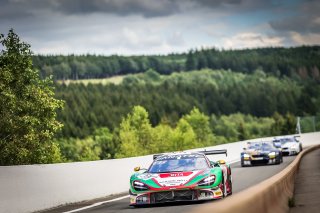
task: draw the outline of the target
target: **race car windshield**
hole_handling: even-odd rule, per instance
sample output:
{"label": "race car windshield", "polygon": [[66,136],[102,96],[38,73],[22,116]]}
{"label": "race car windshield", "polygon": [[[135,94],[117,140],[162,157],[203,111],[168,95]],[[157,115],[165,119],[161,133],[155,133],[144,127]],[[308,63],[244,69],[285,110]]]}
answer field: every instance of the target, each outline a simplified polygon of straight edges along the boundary
{"label": "race car windshield", "polygon": [[285,139],[280,139],[281,143],[284,144],[288,142],[295,142],[297,141],[293,138],[283,138]]}
{"label": "race car windshield", "polygon": [[271,144],[265,143],[254,143],[252,144],[251,144],[247,147],[250,149],[255,149],[264,150],[268,150],[273,149],[273,146]]}
{"label": "race car windshield", "polygon": [[186,157],[176,156],[174,157],[170,156],[166,157],[163,157],[159,159],[156,159],[151,166],[148,171],[150,173],[158,173],[173,172],[190,171],[199,170],[203,170],[209,168],[209,167],[205,158],[203,157]]}

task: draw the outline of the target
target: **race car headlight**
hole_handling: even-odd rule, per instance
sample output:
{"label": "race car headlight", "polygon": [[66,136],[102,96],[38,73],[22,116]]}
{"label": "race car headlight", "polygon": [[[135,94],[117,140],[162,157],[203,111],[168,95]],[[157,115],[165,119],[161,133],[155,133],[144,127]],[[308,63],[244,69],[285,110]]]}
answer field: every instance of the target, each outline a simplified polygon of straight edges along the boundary
{"label": "race car headlight", "polygon": [[215,181],[216,178],[215,175],[212,175],[208,177],[203,179],[204,180],[202,180],[198,182],[198,186],[207,186],[212,185]]}
{"label": "race car headlight", "polygon": [[245,158],[249,158],[250,157],[249,154],[243,154],[244,159]]}
{"label": "race car headlight", "polygon": [[276,154],[276,152],[272,152],[267,155],[271,156],[275,156]]}
{"label": "race car headlight", "polygon": [[133,184],[133,188],[137,191],[139,191],[148,190],[149,188],[147,185],[139,181],[134,181]]}

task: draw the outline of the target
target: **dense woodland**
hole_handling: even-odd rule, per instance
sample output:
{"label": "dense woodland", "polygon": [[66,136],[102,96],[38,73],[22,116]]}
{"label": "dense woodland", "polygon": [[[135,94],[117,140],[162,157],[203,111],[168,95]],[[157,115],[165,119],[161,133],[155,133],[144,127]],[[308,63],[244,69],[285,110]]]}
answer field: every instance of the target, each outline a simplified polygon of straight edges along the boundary
{"label": "dense woodland", "polygon": [[[231,71],[206,69],[197,71],[174,73],[170,75],[160,75],[153,70],[149,70],[142,74],[136,75],[128,75],[120,85],[109,84],[105,85],[97,84],[82,84],[56,85],[56,97],[65,101],[64,109],[58,112],[58,118],[64,125],[63,129],[57,136],[57,141],[60,145],[63,154],[67,160],[87,160],[131,156],[164,151],[157,146],[156,139],[165,137],[168,144],[163,144],[167,151],[174,150],[175,135],[188,138],[196,137],[197,125],[190,129],[191,133],[178,133],[182,127],[181,120],[186,116],[190,115],[195,107],[208,123],[201,129],[209,129],[206,139],[201,142],[187,142],[181,149],[212,145],[258,137],[295,133],[297,115],[314,115],[318,113],[317,107],[320,103],[320,86],[315,80],[297,81],[287,77],[279,78],[267,74],[261,70],[257,70],[252,74],[235,73]],[[147,140],[154,145],[147,146],[143,143],[146,139],[141,139],[137,136],[132,136],[136,142],[122,147],[125,140],[122,135],[131,131],[133,135],[140,131],[145,134],[146,130],[137,129],[133,131],[123,127],[123,123],[136,106],[142,106],[148,116],[142,116],[148,124],[148,131],[151,136]],[[150,147],[145,149],[133,151],[133,147]],[[157,137],[161,133],[165,134]],[[196,136],[186,136],[189,134]]]}
{"label": "dense woodland", "polygon": [[320,59],[320,46],[300,46],[302,47],[282,48],[283,47],[234,50],[220,50],[213,48],[209,49],[193,50],[183,54],[177,54],[145,56],[120,56],[116,55],[110,56],[88,55],[77,56],[73,55],[65,56],[61,55],[49,56],[40,56],[42,55],[33,56],[33,61],[34,67],[38,69],[42,77],[53,75],[54,79],[82,79],[111,77],[109,76],[139,73],[144,72],[150,68],[161,74],[168,74],[181,71],[199,70],[205,68],[231,70],[235,72],[252,73],[258,69],[262,69],[264,72],[278,76],[283,76],[307,78],[309,77],[319,80]]}
{"label": "dense woodland", "polygon": [[276,112],[283,115],[288,112],[302,115],[307,113],[314,114],[319,103],[319,97],[315,100],[309,98],[308,88],[309,84],[304,88],[289,78],[279,79],[272,76],[267,76],[263,71],[258,71],[251,75],[222,71],[204,70],[185,73],[180,73],[162,77],[155,72],[149,71],[140,76],[127,76],[121,85],[110,85],[91,84],[87,86],[80,84],[61,85],[56,88],[56,97],[66,101],[64,110],[58,113],[58,119],[64,123],[64,127],[61,133],[61,137],[76,137],[83,138],[93,133],[96,128],[104,126],[112,130],[119,126],[122,117],[129,113],[133,106],[140,105],[146,108],[150,115],[150,123],[154,126],[164,119],[173,125],[184,115],[190,112],[193,107],[197,107],[207,115],[227,115],[238,112],[259,117],[270,117]]}
{"label": "dense woodland", "polygon": [[64,108],[58,111],[58,120],[65,125],[56,136],[55,142],[60,146],[63,161],[73,161],[94,160],[141,155],[145,154],[207,146],[259,137],[296,133],[296,116],[319,115],[320,95],[319,75],[320,61],[320,46],[310,47],[248,49],[244,50],[226,50],[206,49],[190,51],[185,54],[174,54],[163,56],[96,56],[92,55],[78,56],[33,56],[34,67],[38,68],[42,77],[53,75],[54,80],[98,78],[120,75],[126,75],[121,84],[63,84],[56,84],[56,98],[65,101]]}

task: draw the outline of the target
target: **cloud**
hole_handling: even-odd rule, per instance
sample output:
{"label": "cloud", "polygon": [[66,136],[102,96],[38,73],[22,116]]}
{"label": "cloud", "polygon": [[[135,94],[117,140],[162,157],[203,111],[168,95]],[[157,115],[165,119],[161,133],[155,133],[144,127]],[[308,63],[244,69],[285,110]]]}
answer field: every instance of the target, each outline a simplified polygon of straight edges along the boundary
{"label": "cloud", "polygon": [[[52,53],[59,54],[86,54],[86,53],[107,55],[112,54],[134,55],[143,54],[165,54],[169,52],[181,52],[186,51],[194,45],[193,43],[187,44],[184,41],[184,34],[181,33],[169,17],[165,18],[158,18],[148,19],[138,16],[129,16],[130,23],[127,18],[101,14],[93,14],[85,16],[64,18],[64,17],[54,16],[54,23],[59,23],[59,26],[51,25],[44,28],[32,31],[28,33],[31,36],[23,36],[23,40],[31,44],[33,50],[37,53],[48,54]],[[180,23],[180,26],[184,26],[189,20],[177,17],[176,21]],[[82,23],[80,25],[74,23]]]}
{"label": "cloud", "polygon": [[320,20],[319,16],[320,6],[320,2],[316,0],[309,0],[304,2],[298,7],[298,11],[295,11],[295,14],[291,15],[290,17],[286,17],[282,19],[270,21],[270,26],[276,31],[283,33],[297,32],[300,33],[320,33]]}
{"label": "cloud", "polygon": [[58,4],[57,10],[58,9],[66,14],[79,14],[102,13],[108,13],[115,14],[121,16],[126,16],[134,14],[138,14],[147,17],[153,17],[164,16],[172,14],[179,11],[179,6],[176,1],[168,0],[163,0],[159,1],[153,0],[103,0],[105,1],[97,0],[67,0],[69,1],[61,0],[57,0]]}
{"label": "cloud", "polygon": [[295,31],[293,32],[308,33],[320,33],[320,26],[319,17],[307,16],[300,16],[302,17],[291,18],[287,18],[282,20],[276,21],[272,21],[270,22],[270,26],[275,30],[279,32],[290,32]]}
{"label": "cloud", "polygon": [[199,5],[209,8],[214,9],[219,9],[224,8],[233,9],[233,11],[245,11],[253,9],[266,9],[273,6],[274,5],[271,1],[259,0],[190,0],[194,2],[195,2]]}
{"label": "cloud", "polygon": [[185,1],[177,0],[1,0],[0,17],[3,19],[22,18],[28,16],[35,16],[43,11],[58,13],[66,15],[85,15],[97,13],[113,14],[119,16],[140,15],[144,17],[155,17],[168,16],[194,10],[195,9],[203,9],[215,11],[218,11],[222,9],[226,9],[234,11],[251,10],[271,7],[269,1],[259,0],[183,0]]}
{"label": "cloud", "polygon": [[278,46],[282,46],[283,44],[284,38],[272,36],[263,35],[263,34],[247,32],[248,33],[241,33],[231,37],[227,38],[223,38],[223,43],[222,47],[227,48],[235,49],[236,48],[249,48],[264,47],[268,47],[272,46],[273,47]]}
{"label": "cloud", "polygon": [[32,15],[37,16],[38,13],[42,11],[46,11],[58,13],[66,15],[85,15],[97,13],[103,13],[114,14],[120,16],[140,15],[146,17],[150,17],[167,16],[179,12],[181,3],[176,0],[160,0],[162,1],[154,0],[2,0],[0,10],[0,17],[4,19],[21,18]]}
{"label": "cloud", "polygon": [[164,54],[172,52],[185,52],[193,48],[216,46],[224,48],[238,48],[285,45],[290,46],[304,43],[318,42],[320,18],[317,14],[320,10],[318,1],[303,0],[289,1],[236,0],[104,0],[1,0],[0,13],[0,32],[5,33],[11,28],[15,29],[22,39],[30,44],[35,53],[54,54],[68,54],[72,53],[79,54],[93,53],[100,54],[123,54],[127,55],[148,54]]}
{"label": "cloud", "polygon": [[185,45],[185,41],[181,32],[177,31],[174,32],[170,35],[169,36],[166,40],[166,43],[170,45],[171,46],[181,46]]}
{"label": "cloud", "polygon": [[294,43],[295,42],[298,45],[309,45],[320,44],[320,34],[310,33],[306,34],[302,34],[295,32],[290,32],[290,37]]}

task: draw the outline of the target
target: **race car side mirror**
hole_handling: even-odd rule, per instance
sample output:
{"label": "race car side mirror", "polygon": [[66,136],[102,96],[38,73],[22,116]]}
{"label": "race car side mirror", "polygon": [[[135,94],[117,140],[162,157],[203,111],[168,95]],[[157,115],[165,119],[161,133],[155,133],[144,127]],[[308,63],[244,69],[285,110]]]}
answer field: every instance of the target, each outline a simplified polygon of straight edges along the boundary
{"label": "race car side mirror", "polygon": [[219,164],[226,164],[225,160],[219,160],[219,162],[218,160]]}
{"label": "race car side mirror", "polygon": [[140,171],[140,167],[138,166],[139,167],[135,167],[134,170],[136,172]]}

